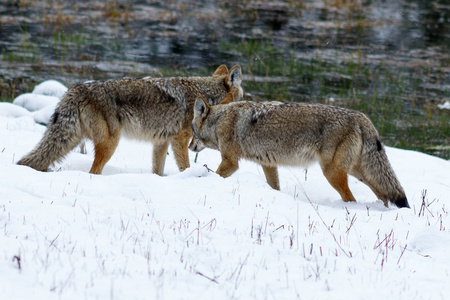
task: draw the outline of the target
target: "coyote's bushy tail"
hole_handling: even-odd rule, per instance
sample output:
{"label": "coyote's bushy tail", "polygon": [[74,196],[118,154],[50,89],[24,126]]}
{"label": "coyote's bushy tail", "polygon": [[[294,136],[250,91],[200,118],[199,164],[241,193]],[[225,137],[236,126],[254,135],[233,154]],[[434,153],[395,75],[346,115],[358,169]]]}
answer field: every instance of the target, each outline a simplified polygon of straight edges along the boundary
{"label": "coyote's bushy tail", "polygon": [[400,208],[409,206],[405,193],[390,164],[383,145],[377,137],[372,136],[372,137],[365,141],[361,162],[361,167],[364,179],[378,197],[386,203],[388,201],[393,203]]}
{"label": "coyote's bushy tail", "polygon": [[39,171],[46,171],[50,165],[56,161],[60,161],[65,155],[80,143],[82,135],[81,132],[81,126],[78,108],[79,97],[80,95],[77,89],[70,89],[61,100],[51,118],[44,136],[34,149],[20,160],[16,164],[28,166]]}

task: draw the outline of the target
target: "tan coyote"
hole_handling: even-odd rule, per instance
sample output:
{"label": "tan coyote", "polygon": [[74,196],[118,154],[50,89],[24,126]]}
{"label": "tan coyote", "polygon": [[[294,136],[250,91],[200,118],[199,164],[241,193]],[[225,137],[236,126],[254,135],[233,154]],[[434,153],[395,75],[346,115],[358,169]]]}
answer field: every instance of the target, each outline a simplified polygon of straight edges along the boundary
{"label": "tan coyote", "polygon": [[60,160],[84,139],[90,139],[94,142],[95,156],[90,173],[100,174],[117,147],[121,135],[136,139],[153,142],[153,172],[162,176],[169,143],[170,143],[180,172],[189,167],[188,146],[192,133],[191,124],[195,100],[199,97],[207,100],[208,104],[218,104],[223,98],[225,102],[235,99],[239,100],[244,95],[241,87],[242,75],[241,68],[237,65],[228,70],[225,65],[221,65],[212,76],[202,77],[142,78],[144,79],[129,78],[83,83],[70,88],[62,98],[53,115],[42,139],[32,151],[20,160],[17,164],[29,166],[37,170],[44,171],[53,163]]}
{"label": "tan coyote", "polygon": [[212,106],[199,98],[194,105],[193,132],[194,137],[189,148],[197,152],[207,147],[221,151],[222,161],[216,172],[223,177],[228,177],[238,169],[238,160],[242,158],[254,161],[261,165],[269,185],[275,189],[280,189],[277,165],[306,166],[314,161],[318,161],[327,180],[337,190],[344,201],[356,201],[348,186],[348,174],[357,178],[369,186],[376,195],[387,206],[389,201],[400,207],[409,207],[405,193],[396,176],[387,158],[384,147],[380,141],[377,131],[369,119],[362,113],[352,110],[333,106],[316,104],[244,101]]}

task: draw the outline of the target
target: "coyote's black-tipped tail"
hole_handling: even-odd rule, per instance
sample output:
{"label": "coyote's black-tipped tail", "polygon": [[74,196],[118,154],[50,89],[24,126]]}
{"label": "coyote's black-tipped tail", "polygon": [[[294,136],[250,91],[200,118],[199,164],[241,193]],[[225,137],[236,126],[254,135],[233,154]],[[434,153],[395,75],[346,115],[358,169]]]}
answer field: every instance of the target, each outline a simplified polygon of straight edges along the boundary
{"label": "coyote's black-tipped tail", "polygon": [[407,207],[405,208],[410,208],[409,204],[405,195],[404,197],[397,199],[393,201],[390,202],[394,202],[392,203],[397,204],[395,205],[400,208]]}
{"label": "coyote's black-tipped tail", "polygon": [[377,196],[387,204],[388,201],[395,204],[399,208],[405,207],[410,208],[404,191],[391,166],[388,160],[384,147],[378,139],[372,139],[365,142],[364,149],[361,161],[361,167],[363,174],[364,180]]}
{"label": "coyote's black-tipped tail", "polygon": [[60,102],[51,118],[44,136],[34,149],[20,160],[16,164],[28,166],[39,171],[46,171],[51,164],[62,159],[65,155],[80,143],[81,139],[81,129],[77,103],[78,92],[69,90]]}

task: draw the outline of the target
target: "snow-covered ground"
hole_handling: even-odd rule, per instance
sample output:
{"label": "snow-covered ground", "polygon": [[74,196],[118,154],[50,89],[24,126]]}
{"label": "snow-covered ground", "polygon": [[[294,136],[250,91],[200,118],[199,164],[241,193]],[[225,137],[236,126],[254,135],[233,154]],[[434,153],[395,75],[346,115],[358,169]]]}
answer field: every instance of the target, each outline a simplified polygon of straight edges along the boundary
{"label": "snow-covered ground", "polygon": [[36,114],[46,107],[31,112],[27,109],[21,110],[17,104],[0,103],[0,299],[326,299],[450,299],[450,162],[418,152],[387,148],[389,158],[406,192],[411,209],[386,208],[362,182],[350,177],[350,186],[358,202],[345,204],[326,180],[316,164],[306,171],[299,168],[280,168],[281,191],[272,190],[266,183],[261,167],[242,160],[239,171],[225,180],[206,168],[215,170],[220,162],[219,151],[203,150],[194,164],[195,153],[190,153],[192,167],[181,173],[177,170],[171,150],[168,154],[164,178],[151,174],[151,144],[122,139],[116,152],[105,168],[103,176],[88,174],[93,160],[92,146],[88,145],[87,156],[74,151],[49,172],[41,172],[14,164],[39,141],[46,127],[35,123]]}

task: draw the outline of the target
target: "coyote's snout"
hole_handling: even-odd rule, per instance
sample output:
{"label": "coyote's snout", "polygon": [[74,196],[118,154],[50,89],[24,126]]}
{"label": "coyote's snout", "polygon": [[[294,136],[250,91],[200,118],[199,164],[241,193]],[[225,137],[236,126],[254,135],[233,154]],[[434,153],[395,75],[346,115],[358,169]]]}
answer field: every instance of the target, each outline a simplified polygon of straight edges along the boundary
{"label": "coyote's snout", "polygon": [[238,170],[238,162],[241,157],[261,164],[269,185],[275,189],[280,189],[277,165],[306,166],[312,162],[318,161],[327,180],[340,195],[344,201],[356,201],[348,186],[348,174],[357,178],[369,186],[376,195],[387,206],[389,201],[400,207],[409,207],[405,193],[396,176],[389,162],[382,144],[379,139],[377,131],[369,119],[362,113],[353,110],[332,106],[317,104],[266,102],[232,102],[228,104],[211,106],[200,98],[195,103],[193,120],[192,124],[194,137],[189,147],[194,151],[200,151],[206,147],[219,150],[223,159],[217,170],[218,174],[226,178]]}
{"label": "coyote's snout", "polygon": [[20,160],[17,164],[29,166],[37,170],[44,171],[53,163],[61,159],[84,139],[93,140],[95,151],[95,157],[90,173],[100,174],[117,147],[121,135],[153,142],[153,172],[162,176],[169,143],[172,147],[177,165],[180,171],[189,167],[188,144],[192,136],[191,122],[193,117],[193,106],[198,97],[205,98],[210,105],[219,103],[222,99],[226,102],[242,98],[243,92],[241,87],[242,75],[241,68],[237,65],[228,70],[226,66],[222,64],[212,76],[204,77],[142,78],[144,79],[127,78],[86,83],[77,85],[68,90],[61,100],[54,113],[42,139],[32,151]]}

